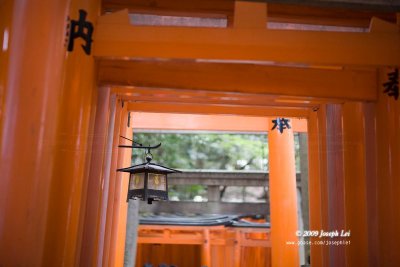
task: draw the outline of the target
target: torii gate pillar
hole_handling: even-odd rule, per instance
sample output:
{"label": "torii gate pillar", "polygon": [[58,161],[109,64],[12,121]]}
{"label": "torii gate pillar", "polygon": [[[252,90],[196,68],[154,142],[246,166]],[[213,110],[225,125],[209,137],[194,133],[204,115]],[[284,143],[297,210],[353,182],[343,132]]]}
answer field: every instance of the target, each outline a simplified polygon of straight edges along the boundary
{"label": "torii gate pillar", "polygon": [[[282,133],[276,128],[268,132],[269,156],[269,166],[270,180],[269,184],[270,198],[271,222],[272,234],[271,232],[272,264],[273,267],[284,266],[299,266],[299,258],[296,232],[298,228],[297,212],[295,159],[294,150],[294,138],[292,129],[283,129]],[[289,245],[288,242],[295,242]],[[270,125],[275,125],[272,121]]]}

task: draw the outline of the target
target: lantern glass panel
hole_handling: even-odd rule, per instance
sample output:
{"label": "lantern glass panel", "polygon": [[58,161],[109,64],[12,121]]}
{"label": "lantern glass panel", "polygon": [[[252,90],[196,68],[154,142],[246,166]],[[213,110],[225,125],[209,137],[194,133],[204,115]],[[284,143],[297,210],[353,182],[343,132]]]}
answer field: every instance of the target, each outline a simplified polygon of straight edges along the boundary
{"label": "lantern glass panel", "polygon": [[148,176],[148,189],[159,190],[166,191],[166,174],[159,174],[149,173]]}
{"label": "lantern glass panel", "polygon": [[129,188],[129,190],[142,189],[144,188],[144,173],[132,173],[130,177]]}

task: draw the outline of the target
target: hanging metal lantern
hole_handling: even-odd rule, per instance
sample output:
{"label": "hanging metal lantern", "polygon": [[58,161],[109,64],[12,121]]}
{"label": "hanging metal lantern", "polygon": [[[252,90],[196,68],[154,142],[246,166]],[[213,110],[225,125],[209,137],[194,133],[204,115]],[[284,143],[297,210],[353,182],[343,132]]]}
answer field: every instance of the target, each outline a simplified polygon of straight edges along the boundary
{"label": "hanging metal lantern", "polygon": [[[146,201],[151,205],[153,201],[164,200],[168,200],[168,187],[167,174],[172,173],[180,172],[180,171],[156,164],[151,162],[152,158],[152,154],[150,153],[150,149],[159,147],[162,144],[152,147],[136,146],[132,147],[138,148],[144,148],[148,150],[146,156],[146,162],[138,165],[130,166],[132,167],[118,169],[117,171],[130,173],[127,201],[130,199],[138,199]],[[131,147],[133,146],[119,146],[122,147]]]}

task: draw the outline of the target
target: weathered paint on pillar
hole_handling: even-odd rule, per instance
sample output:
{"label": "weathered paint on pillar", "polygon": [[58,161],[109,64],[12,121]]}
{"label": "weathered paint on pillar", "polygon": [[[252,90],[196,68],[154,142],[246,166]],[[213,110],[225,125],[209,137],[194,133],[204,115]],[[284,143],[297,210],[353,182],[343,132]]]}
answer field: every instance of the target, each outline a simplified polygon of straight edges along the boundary
{"label": "weathered paint on pillar", "polygon": [[[294,138],[292,129],[284,129],[282,133],[276,129],[270,131],[268,135],[269,153],[269,166],[270,180],[269,184],[270,196],[271,222],[272,267],[285,266],[299,266],[298,246],[286,244],[291,241],[296,243],[298,239],[295,232],[298,230],[297,221],[297,203],[296,180],[294,148]],[[273,122],[269,125],[273,126]]]}
{"label": "weathered paint on pillar", "polygon": [[394,70],[389,68],[378,71],[380,80],[378,92],[378,102],[376,105],[376,120],[377,142],[377,171],[378,177],[377,182],[378,220],[378,233],[379,253],[378,258],[380,266],[397,266],[400,261],[400,245],[398,241],[400,240],[400,211],[399,207],[400,199],[400,137],[400,99],[395,100],[393,96],[389,96],[383,92],[384,88],[382,84],[387,81],[387,72]]}
{"label": "weathered paint on pillar", "polygon": [[[94,121],[94,113],[97,95],[97,89],[95,85],[95,62],[92,54],[87,55],[81,45],[88,45],[78,37],[74,43],[74,50],[66,53],[63,81],[62,100],[59,107],[60,120],[57,126],[57,140],[54,157],[55,161],[53,172],[47,224],[46,247],[53,248],[45,251],[45,265],[50,266],[73,266],[79,263],[79,259],[86,195],[86,189],[89,173],[89,165],[91,154],[92,137]],[[96,21],[99,14],[100,0],[71,0],[69,10],[62,20],[66,20],[68,15],[70,19],[78,21],[80,17],[79,9],[87,12],[86,20],[96,26]]]}
{"label": "weathered paint on pillar", "polygon": [[[2,1],[0,12],[2,42],[0,46],[0,91],[1,95],[0,156],[0,257],[2,266],[44,266],[43,254],[50,249],[45,243],[45,237],[47,229],[46,221],[50,212],[48,208],[49,200],[57,203],[58,199],[49,197],[50,187],[53,177],[53,157],[56,152],[54,148],[58,118],[58,109],[61,97],[63,61],[65,51],[64,42],[68,1],[54,1],[50,0],[38,1],[29,1],[15,0],[13,1]],[[51,248],[57,247],[61,243],[56,239]]]}

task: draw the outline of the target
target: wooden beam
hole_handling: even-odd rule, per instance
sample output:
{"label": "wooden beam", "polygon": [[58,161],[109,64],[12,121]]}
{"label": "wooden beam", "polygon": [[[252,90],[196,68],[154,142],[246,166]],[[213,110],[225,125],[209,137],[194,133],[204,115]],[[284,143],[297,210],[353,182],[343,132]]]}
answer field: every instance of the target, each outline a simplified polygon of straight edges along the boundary
{"label": "wooden beam", "polygon": [[228,14],[233,14],[234,4],[234,0],[193,0],[189,1],[181,0],[157,0],[153,1],[143,0],[103,0],[103,5],[102,6],[103,12],[113,12],[127,8],[132,13],[160,14],[161,15],[174,15],[199,16],[203,15],[224,17]]}
{"label": "wooden beam", "polygon": [[159,103],[155,102],[151,103],[147,102],[137,102],[133,103],[128,103],[128,110],[132,111],[153,112],[166,113],[200,114],[233,114],[237,115],[260,116],[274,116],[297,117],[306,118],[309,113],[309,109],[305,108],[291,108],[279,107],[257,106],[224,105],[191,104],[171,103]]}
{"label": "wooden beam", "polygon": [[376,17],[394,23],[396,21],[394,12],[383,12],[375,10],[369,10],[369,11],[360,9],[334,8],[321,7],[313,5],[291,5],[280,3],[274,3],[268,2],[268,20],[272,22],[295,23],[304,24],[327,25],[334,26],[355,27],[368,28],[371,18]]}
{"label": "wooden beam", "polygon": [[[370,10],[361,9],[359,5],[357,9],[353,9],[334,7],[323,7],[315,5],[306,5],[306,3],[288,4],[268,1],[268,20],[272,22],[284,22],[308,24],[331,25],[368,28],[371,17],[377,17],[392,22],[396,22],[396,17],[394,12],[389,12],[379,11],[375,8]],[[234,0],[193,0],[189,1],[181,0],[155,0],[151,1],[141,0],[103,0],[102,8],[104,12],[114,12],[123,9],[128,9],[130,13],[137,13],[176,16],[224,17],[232,17],[234,12]]]}
{"label": "wooden beam", "polygon": [[186,103],[232,105],[257,106],[262,106],[267,104],[270,106],[297,107],[306,107],[311,108],[328,102],[331,103],[342,103],[344,100],[336,99],[331,99],[308,97],[302,97],[286,96],[262,94],[238,93],[233,92],[215,91],[176,89],[158,88],[148,87],[118,86],[112,88],[112,92],[119,96],[123,100],[129,102],[153,102],[155,101],[163,103]]}
{"label": "wooden beam", "polygon": [[[391,12],[395,12],[400,9],[400,4],[397,2],[378,0],[269,0],[266,2],[276,3],[295,4],[299,4],[311,6],[327,7],[332,8],[342,8],[360,10],[370,10]],[[258,0],[252,0],[255,1],[260,1]]]}
{"label": "wooden beam", "polygon": [[[217,131],[234,132],[243,132],[266,133],[272,129],[273,125],[269,125],[269,121],[267,117],[236,116],[234,115],[215,115],[181,114],[155,113],[136,112],[131,112],[131,124],[133,127],[134,131],[142,130],[146,131],[147,130],[188,131],[209,131],[213,132]],[[290,123],[294,132],[307,132],[307,119],[301,119],[291,118]]]}
{"label": "wooden beam", "polygon": [[[138,26],[123,23],[106,23],[100,18],[97,27],[93,54],[97,57],[130,58],[148,58],[199,59],[278,62],[317,65],[364,65],[377,66],[400,65],[400,33],[366,33],[298,31],[288,30],[248,29],[210,28]],[[113,16],[128,16],[125,12]]]}
{"label": "wooden beam", "polygon": [[175,60],[167,61],[141,60],[100,60],[99,65],[98,79],[101,84],[112,84],[116,85],[163,88],[190,89],[210,91],[237,92],[303,97],[310,96],[317,98],[326,98],[364,100],[371,101],[376,99],[376,91],[377,75],[375,69],[349,69],[335,68],[327,69],[281,66],[273,66],[250,64],[240,64],[218,63]]}
{"label": "wooden beam", "polygon": [[265,29],[267,22],[267,4],[264,2],[256,2],[246,1],[240,0],[242,1],[235,1],[234,8],[233,28],[258,28]]}

